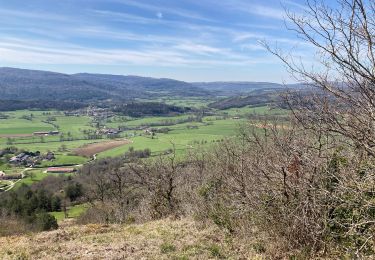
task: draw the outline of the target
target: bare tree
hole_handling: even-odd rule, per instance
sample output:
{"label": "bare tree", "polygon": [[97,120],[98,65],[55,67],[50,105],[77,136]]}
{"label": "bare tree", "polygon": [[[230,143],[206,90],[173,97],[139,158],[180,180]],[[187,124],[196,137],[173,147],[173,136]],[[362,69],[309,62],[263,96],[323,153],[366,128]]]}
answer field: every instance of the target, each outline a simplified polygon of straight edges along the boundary
{"label": "bare tree", "polygon": [[[305,143],[309,148],[306,153],[302,153],[301,144],[294,149],[286,144],[289,150],[294,152],[294,162],[286,166],[283,161],[282,173],[286,199],[290,201],[295,192],[298,203],[294,206],[309,205],[309,214],[316,214],[315,222],[320,228],[310,231],[316,234],[312,237],[316,244],[322,243],[323,233],[334,239],[348,242],[345,249],[359,256],[364,252],[373,252],[375,223],[373,194],[374,186],[374,170],[370,165],[374,164],[375,150],[375,6],[374,1],[358,0],[339,0],[331,2],[314,0],[308,0],[304,14],[300,15],[287,11],[287,16],[292,24],[289,28],[310,45],[312,50],[316,50],[319,59],[313,68],[308,68],[303,62],[289,54],[265,44],[270,51],[282,60],[294,77],[311,90],[286,94],[286,100],[301,130],[296,131],[305,133],[305,140],[312,139]],[[311,218],[295,213],[298,218],[312,225]],[[299,173],[295,183],[290,182],[292,172]],[[276,158],[288,158],[287,154],[279,154]],[[271,154],[283,150],[276,146]],[[274,168],[271,172],[275,173],[278,169]],[[258,142],[258,147],[265,144]],[[287,210],[284,205],[280,210]],[[266,165],[261,165],[263,171]],[[276,175],[270,173],[267,177]],[[294,142],[300,138],[293,138]],[[273,142],[279,142],[276,138]],[[289,190],[295,190],[292,194]],[[292,215],[286,214],[295,219]]]}
{"label": "bare tree", "polygon": [[374,1],[358,0],[338,0],[330,7],[325,1],[309,0],[307,4],[307,10],[302,16],[287,11],[287,16],[292,24],[289,28],[310,44],[312,50],[316,50],[319,58],[318,63],[314,68],[309,69],[298,58],[286,54],[279,49],[275,49],[266,44],[267,48],[282,60],[295,78],[300,82],[317,89],[304,95],[288,95],[288,103],[293,110],[295,117],[306,127],[315,131],[322,130],[340,135],[351,141],[351,145],[364,150],[371,156],[375,156],[375,49],[374,45],[375,37],[375,5]]}

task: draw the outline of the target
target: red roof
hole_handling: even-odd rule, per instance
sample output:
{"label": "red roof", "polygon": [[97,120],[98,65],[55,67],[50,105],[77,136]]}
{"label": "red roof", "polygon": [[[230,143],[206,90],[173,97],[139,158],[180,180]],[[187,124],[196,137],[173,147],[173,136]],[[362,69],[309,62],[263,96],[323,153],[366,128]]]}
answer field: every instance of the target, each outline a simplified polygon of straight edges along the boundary
{"label": "red roof", "polygon": [[51,167],[47,169],[47,172],[73,172],[76,170],[73,168],[67,168],[55,167]]}

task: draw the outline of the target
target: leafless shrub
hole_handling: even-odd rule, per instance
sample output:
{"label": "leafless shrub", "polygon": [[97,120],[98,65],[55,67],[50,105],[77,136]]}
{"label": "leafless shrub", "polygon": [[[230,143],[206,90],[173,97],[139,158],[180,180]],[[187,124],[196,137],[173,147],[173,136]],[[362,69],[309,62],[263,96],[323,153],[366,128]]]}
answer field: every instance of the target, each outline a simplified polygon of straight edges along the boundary
{"label": "leafless shrub", "polygon": [[244,128],[240,141],[222,143],[210,159],[205,182],[199,191],[203,201],[202,206],[198,211],[202,219],[209,219],[231,233],[246,236],[252,233],[255,227],[271,236],[273,240],[286,241],[283,248],[284,252],[304,249],[311,253],[324,252],[337,246],[354,255],[368,254],[373,251],[374,211],[374,173],[371,166],[359,156],[353,153],[349,146],[338,143],[336,139],[328,136],[324,142],[309,131],[293,125],[285,128],[274,125],[262,130],[257,130],[252,127]]}

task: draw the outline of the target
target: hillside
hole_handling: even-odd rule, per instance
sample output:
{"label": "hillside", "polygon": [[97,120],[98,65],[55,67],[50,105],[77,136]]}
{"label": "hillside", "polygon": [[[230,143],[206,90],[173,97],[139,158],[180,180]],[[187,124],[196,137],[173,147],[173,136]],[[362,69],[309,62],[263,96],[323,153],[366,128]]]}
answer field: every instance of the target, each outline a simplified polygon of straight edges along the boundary
{"label": "hillside", "polygon": [[0,99],[5,100],[58,100],[81,101],[106,100],[108,99],[123,100],[127,100],[135,98],[146,98],[160,96],[202,96],[209,95],[209,92],[185,82],[168,79],[158,79],[142,77],[98,74],[75,74],[71,75],[59,73],[43,71],[8,68],[0,68]]}
{"label": "hillside", "polygon": [[84,102],[115,100],[132,100],[136,98],[145,99],[170,96],[177,97],[206,97],[233,96],[251,92],[258,94],[265,92],[276,92],[284,90],[287,88],[298,88],[302,86],[298,85],[283,85],[275,83],[261,82],[224,82],[192,83],[164,78],[152,78],[148,77],[85,73],[71,74],[67,74],[44,71],[9,68],[0,68],[0,100],[8,100],[23,101],[38,100],[51,101],[49,100]]}
{"label": "hillside", "polygon": [[58,230],[54,231],[28,235],[8,237],[0,237],[0,259],[7,259],[122,259],[208,259],[229,258],[256,259],[257,255],[254,249],[257,243],[245,245],[232,240],[217,228],[197,226],[195,222],[189,219],[175,220],[165,219],[144,224],[120,225],[100,225],[96,224],[84,225],[75,225],[65,221]]}
{"label": "hillside", "polygon": [[304,88],[304,85],[298,84],[282,84],[267,82],[195,82],[197,83],[192,83],[194,86],[210,91],[214,92],[222,96],[232,96],[244,94],[247,94],[251,92],[258,95],[268,92],[277,92],[284,91],[288,89],[299,89]]}

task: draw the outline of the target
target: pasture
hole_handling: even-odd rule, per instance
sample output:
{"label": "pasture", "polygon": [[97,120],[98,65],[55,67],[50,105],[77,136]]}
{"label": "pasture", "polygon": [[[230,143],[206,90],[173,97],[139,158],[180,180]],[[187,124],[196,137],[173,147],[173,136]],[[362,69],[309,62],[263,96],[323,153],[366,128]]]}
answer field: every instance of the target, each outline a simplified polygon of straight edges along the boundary
{"label": "pasture", "polygon": [[[287,114],[285,110],[266,107],[245,107],[214,111],[209,115],[197,120],[193,113],[175,116],[133,118],[117,115],[102,121],[95,121],[94,117],[84,114],[80,116],[66,116],[63,112],[55,111],[30,111],[26,110],[11,112],[5,112],[7,119],[0,119],[0,150],[13,146],[21,150],[45,153],[50,151],[54,153],[56,158],[51,161],[43,161],[38,167],[44,168],[53,166],[70,165],[81,165],[89,161],[94,154],[99,158],[122,156],[132,147],[136,150],[150,149],[153,155],[165,154],[169,150],[174,147],[177,153],[182,155],[188,150],[221,142],[227,138],[231,138],[237,135],[239,127],[247,122],[248,115],[274,115],[283,117]],[[115,140],[109,139],[105,136],[87,139],[86,133],[97,131],[98,124],[102,128],[109,128],[118,129],[122,127],[134,130],[125,130]],[[21,183],[30,184],[47,176],[42,170],[37,170],[32,179],[28,177],[16,184],[21,186]],[[196,107],[204,106],[204,102],[198,99],[194,100],[177,100],[167,99],[168,103],[182,103],[179,105],[190,105],[194,103]],[[32,136],[33,132],[40,131],[53,131],[60,131],[57,136]],[[0,168],[9,172],[19,172],[23,170],[12,167],[0,160]],[[150,134],[145,131],[146,127],[159,128],[168,128],[167,132]],[[251,127],[257,127],[256,122],[253,126],[247,125]]]}

